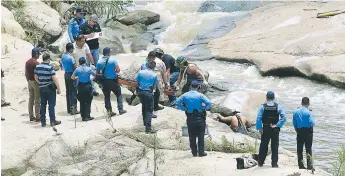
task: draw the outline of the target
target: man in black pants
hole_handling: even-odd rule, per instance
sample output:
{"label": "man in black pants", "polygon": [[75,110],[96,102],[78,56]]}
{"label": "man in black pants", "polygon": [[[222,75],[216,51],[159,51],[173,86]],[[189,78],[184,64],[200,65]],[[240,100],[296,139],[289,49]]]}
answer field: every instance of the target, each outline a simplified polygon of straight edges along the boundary
{"label": "man in black pants", "polygon": [[[206,114],[205,110],[209,110],[211,106],[211,101],[204,95],[196,91],[200,85],[196,80],[191,83],[191,90],[180,97],[176,100],[176,105],[180,110],[184,110],[187,117],[187,122],[189,138],[191,151],[194,157],[196,157],[198,153],[199,157],[207,156],[207,153],[204,152],[204,139],[206,123]],[[198,138],[198,147],[196,144],[196,138]]]}
{"label": "man in black pants", "polygon": [[307,157],[307,167],[308,171],[313,169],[312,160],[312,152],[313,132],[313,128],[315,125],[314,117],[313,116],[308,108],[310,104],[309,102],[309,98],[307,97],[303,97],[302,100],[302,107],[299,108],[294,111],[293,116],[293,123],[295,130],[297,133],[297,145],[298,163],[299,169],[306,169],[304,165],[303,158],[303,146],[305,145]]}
{"label": "man in black pants", "polygon": [[72,43],[68,43],[66,46],[66,52],[62,55],[61,60],[63,67],[65,71],[65,78],[66,94],[67,108],[67,112],[72,115],[76,114],[80,114],[79,113],[77,110],[77,92],[76,83],[75,81],[71,79],[71,77],[73,73],[76,68],[76,64],[75,59],[71,54],[74,50],[74,47]]}
{"label": "man in black pants", "polygon": [[90,116],[91,110],[91,104],[93,99],[92,90],[92,84],[90,78],[91,74],[93,77],[95,74],[93,70],[89,67],[88,67],[86,63],[86,59],[82,56],[79,60],[79,65],[80,65],[74,72],[71,78],[74,80],[78,79],[79,80],[78,87],[78,93],[77,97],[80,102],[80,109],[81,113],[82,121],[86,121],[93,120],[94,118]]}
{"label": "man in black pants", "polygon": [[142,113],[144,125],[146,128],[146,133],[154,133],[157,131],[154,131],[151,127],[151,121],[153,114],[153,105],[154,107],[153,92],[156,88],[157,89],[158,84],[158,80],[157,76],[153,71],[156,65],[155,61],[150,61],[146,63],[147,69],[139,71],[136,77],[136,82],[139,84],[137,89],[138,93],[142,106]]}
{"label": "man in black pants", "polygon": [[112,92],[116,95],[117,99],[118,108],[120,115],[121,115],[127,112],[127,111],[123,109],[123,99],[121,91],[121,88],[118,82],[118,73],[120,72],[120,68],[117,62],[114,58],[110,57],[111,53],[111,49],[109,47],[105,47],[103,50],[103,55],[104,55],[97,63],[97,68],[96,66],[97,74],[100,75],[104,75],[104,79],[102,82],[102,90],[104,95],[105,107],[107,111],[109,117],[115,116],[117,114],[116,113],[112,111],[112,108],[110,98],[111,92]]}
{"label": "man in black pants", "polygon": [[266,97],[267,102],[260,107],[257,117],[256,124],[256,128],[261,134],[261,141],[260,145],[259,154],[258,167],[262,167],[266,158],[268,150],[268,145],[271,139],[272,161],[271,165],[274,168],[278,168],[278,155],[279,139],[279,135],[280,129],[286,121],[286,115],[284,111],[277,103],[273,102],[275,95],[273,91],[268,91]]}

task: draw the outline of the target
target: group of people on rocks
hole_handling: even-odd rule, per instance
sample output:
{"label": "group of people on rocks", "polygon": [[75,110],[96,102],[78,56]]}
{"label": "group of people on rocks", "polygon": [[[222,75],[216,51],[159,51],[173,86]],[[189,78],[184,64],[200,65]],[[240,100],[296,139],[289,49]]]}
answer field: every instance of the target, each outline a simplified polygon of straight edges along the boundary
{"label": "group of people on rocks", "polygon": [[[91,115],[91,107],[93,96],[97,96],[94,81],[98,83],[104,95],[105,108],[109,117],[116,115],[112,108],[110,97],[112,92],[117,96],[117,108],[120,115],[128,112],[123,107],[123,100],[120,85],[118,81],[120,70],[119,64],[115,58],[111,57],[111,48],[105,47],[102,51],[103,56],[99,60],[99,45],[98,38],[94,38],[95,33],[102,31],[98,23],[97,15],[93,14],[86,21],[83,17],[85,13],[82,8],[77,8],[75,17],[71,19],[68,26],[69,42],[65,46],[65,52],[60,59],[63,67],[66,90],[66,99],[67,105],[66,110],[70,115],[80,114],[83,121],[89,121],[93,119]],[[142,105],[142,115],[146,133],[156,133],[151,124],[152,118],[157,118],[153,111],[163,110],[163,106],[159,105],[159,97],[167,87],[176,90],[183,79],[187,79],[182,89],[182,95],[178,98],[174,95],[169,95],[169,101],[179,109],[186,112],[188,131],[191,151],[193,156],[206,156],[204,145],[204,138],[206,123],[206,111],[210,110],[211,102],[206,96],[198,91],[199,87],[208,85],[205,75],[196,65],[188,62],[186,57],[180,55],[176,60],[171,55],[165,54],[162,49],[156,48],[148,54],[136,76],[135,80],[138,84],[136,89]],[[37,61],[41,54],[38,48],[33,48],[30,59],[26,62],[25,75],[28,82],[29,94],[29,103],[28,108],[30,121],[41,122],[42,127],[46,127],[46,106],[49,105],[50,126],[54,126],[62,123],[55,118],[56,94],[61,94],[61,89],[54,68],[50,65],[51,57],[48,53],[43,54],[41,64]],[[261,134],[261,140],[258,163],[260,167],[264,164],[268,149],[268,145],[271,139],[272,159],[271,167],[278,167],[278,157],[279,135],[280,130],[286,121],[286,115],[281,106],[274,102],[275,95],[272,91],[268,91],[266,96],[267,102],[260,106],[255,127]],[[303,162],[303,146],[305,144],[308,156],[313,156],[311,150],[313,133],[314,119],[309,109],[309,98],[305,97],[302,100],[302,107],[293,112],[293,124],[297,134],[297,141],[298,163],[300,169],[305,169]],[[308,157],[307,168],[312,169],[312,160]],[[2,99],[2,107],[10,105]],[[77,107],[77,101],[80,101],[80,113]],[[198,137],[198,144],[195,142]]]}

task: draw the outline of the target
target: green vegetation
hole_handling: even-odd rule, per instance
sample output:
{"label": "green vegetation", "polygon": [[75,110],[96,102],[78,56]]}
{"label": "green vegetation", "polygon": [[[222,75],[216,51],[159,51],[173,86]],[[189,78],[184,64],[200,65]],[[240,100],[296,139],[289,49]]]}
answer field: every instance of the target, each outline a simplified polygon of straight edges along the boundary
{"label": "green vegetation", "polygon": [[207,138],[205,141],[205,150],[208,151],[213,151],[227,153],[255,153],[256,151],[257,145],[255,144],[253,145],[248,142],[245,145],[244,143],[240,145],[236,146],[234,140],[231,144],[231,142],[227,140],[225,136],[222,136],[222,140],[221,144],[214,143],[211,138]]}
{"label": "green vegetation", "polygon": [[344,144],[338,152],[337,151],[338,155],[337,161],[332,164],[333,166],[333,168],[331,170],[334,176],[345,176],[345,146]]}
{"label": "green vegetation", "polygon": [[87,10],[89,14],[96,14],[100,17],[102,17],[106,16],[107,20],[108,19],[118,14],[119,13],[126,11],[123,7],[123,6],[133,2],[130,0],[109,0],[107,1],[72,1],[77,5],[75,6],[80,7]]}

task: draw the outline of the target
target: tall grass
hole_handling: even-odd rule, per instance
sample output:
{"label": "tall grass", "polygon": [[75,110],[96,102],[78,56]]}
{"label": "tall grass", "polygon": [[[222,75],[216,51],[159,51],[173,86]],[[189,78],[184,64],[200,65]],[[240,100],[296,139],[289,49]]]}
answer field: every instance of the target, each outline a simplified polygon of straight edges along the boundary
{"label": "tall grass", "polygon": [[331,169],[334,176],[345,176],[345,145],[342,145],[339,151],[337,152],[338,154],[337,162],[336,160],[333,164],[332,162],[333,168]]}

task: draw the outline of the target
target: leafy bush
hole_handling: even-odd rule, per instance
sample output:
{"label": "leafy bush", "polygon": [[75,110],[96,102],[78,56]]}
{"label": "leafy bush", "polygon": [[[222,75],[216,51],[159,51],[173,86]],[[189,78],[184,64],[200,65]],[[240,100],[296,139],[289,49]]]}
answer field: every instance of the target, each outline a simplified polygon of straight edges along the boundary
{"label": "leafy bush", "polygon": [[333,175],[338,176],[345,176],[345,146],[344,144],[338,152],[338,156],[337,161],[332,164],[333,166],[332,170],[333,174]]}

